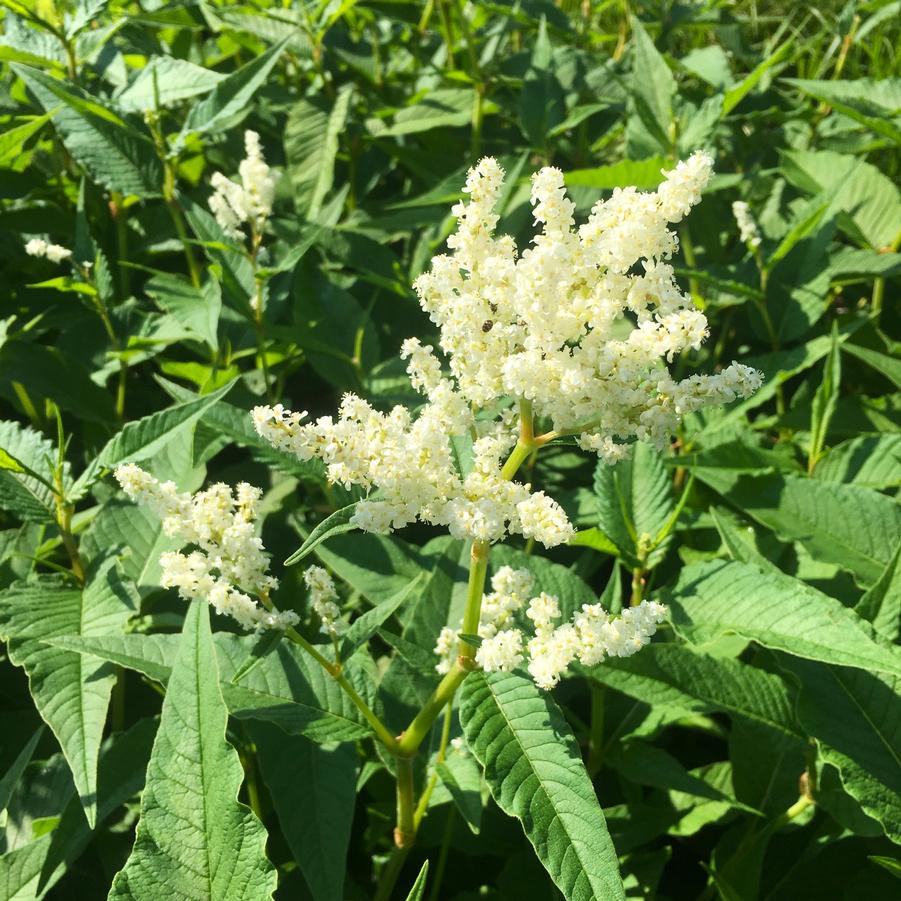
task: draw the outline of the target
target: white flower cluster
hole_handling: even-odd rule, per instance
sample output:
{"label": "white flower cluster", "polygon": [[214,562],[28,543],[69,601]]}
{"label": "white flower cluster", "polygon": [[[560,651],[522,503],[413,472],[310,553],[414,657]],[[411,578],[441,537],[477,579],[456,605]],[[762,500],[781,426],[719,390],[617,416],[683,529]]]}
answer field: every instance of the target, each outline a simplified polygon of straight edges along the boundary
{"label": "white flower cluster", "polygon": [[[467,403],[448,381],[439,377],[429,392],[429,401],[414,421],[406,407],[396,406],[387,414],[376,411],[365,401],[350,393],[343,398],[337,422],[328,416],[303,425],[304,413],[291,413],[280,406],[255,408],[253,415],[256,431],[275,446],[307,460],[315,456],[327,463],[329,481],[378,489],[381,497],[359,502],[351,522],[367,531],[383,533],[400,528],[416,519],[447,527],[454,537],[496,542],[509,532],[534,538],[549,548],[567,541],[575,533],[560,505],[542,492],[531,492],[530,487],[501,477],[501,457],[515,442],[515,433],[506,419],[494,424],[476,423]],[[474,466],[465,477],[457,470],[452,436],[468,435],[471,430],[481,433],[473,445]],[[421,382],[431,375],[424,362],[434,360],[428,348],[422,348],[414,338],[404,344],[414,382]]]}
{"label": "white flower cluster", "polygon": [[[352,393],[344,397],[337,420],[327,416],[305,424],[306,413],[293,413],[278,405],[253,410],[256,431],[278,448],[306,460],[316,457],[325,461],[330,481],[378,490],[379,495],[359,503],[352,522],[367,531],[386,532],[419,520],[448,527],[453,536],[493,542],[515,532],[550,547],[566,542],[575,533],[560,505],[543,493],[506,479],[501,462],[517,440],[516,416],[508,412],[489,422],[473,413],[511,397],[531,403],[535,413],[611,463],[622,457],[628,440],[635,437],[661,445],[686,412],[751,393],[761,384],[760,373],[735,362],[720,373],[673,381],[665,364],[687,348],[697,348],[708,332],[705,316],[677,286],[668,259],[678,245],[669,224],[679,222],[699,199],[711,172],[711,158],[700,152],[671,170],[656,193],[619,189],[595,206],[587,222],[576,230],[561,171],[546,167],[532,177],[533,214],[543,229],[519,256],[512,237],[492,237],[503,172],[494,159],[484,159],[468,174],[465,189],[470,202],[454,205],[459,229],[447,240],[453,254],[437,256],[414,286],[422,304],[440,330],[440,348],[451,371],[448,379],[434,349],[411,337],[402,348],[412,386],[428,399],[415,418],[401,405],[382,413]],[[610,337],[616,320],[635,322],[625,338]],[[472,441],[472,465],[461,471],[459,449]]]}
{"label": "white flower cluster", "polygon": [[[241,482],[234,488],[220,483],[196,494],[180,493],[172,481],[161,482],[134,464],[123,464],[116,469],[115,476],[129,498],[146,506],[161,519],[164,533],[198,549],[187,552],[165,552],[160,557],[162,587],[174,587],[185,600],[205,598],[217,612],[233,617],[245,628],[286,628],[299,622],[297,615],[291,611],[280,612],[271,608],[269,596],[279,583],[267,573],[269,560],[254,527],[261,490]],[[251,598],[252,593],[262,600],[264,607]]]}
{"label": "white flower cluster", "polygon": [[35,238],[28,241],[25,246],[25,250],[28,255],[49,259],[52,263],[59,263],[72,257],[72,251],[62,246],[50,243],[43,239]]}
{"label": "white flower cluster", "polygon": [[307,568],[303,577],[309,592],[311,606],[314,612],[320,620],[322,632],[334,638],[341,634],[346,628],[345,624],[340,618],[341,613],[337,603],[338,595],[333,581],[327,571],[321,567],[313,565]]}
{"label": "white flower cluster", "polygon": [[[492,579],[492,592],[483,598],[479,636],[482,640],[476,654],[476,661],[485,672],[513,670],[528,660],[527,669],[538,686],[544,689],[553,688],[569,665],[577,659],[587,666],[597,665],[607,657],[623,657],[632,655],[648,643],[667,612],[665,606],[653,601],[645,601],[613,618],[598,604],[582,606],[569,623],[554,625],[561,615],[558,598],[542,592],[529,600],[533,586],[532,575],[526,570],[515,570],[506,566],[500,568]],[[460,631],[445,627],[440,634],[434,650],[439,659],[436,670],[443,675],[452,669]],[[527,640],[522,630],[515,625],[516,614],[524,609],[534,628],[534,635]]]}
{"label": "white flower cluster", "polygon": [[[668,173],[656,193],[642,193],[633,188],[615,190],[609,199],[596,203],[586,223],[576,229],[573,203],[566,197],[562,172],[551,167],[538,171],[531,180],[534,215],[542,230],[519,256],[510,236],[492,237],[503,173],[494,159],[485,159],[469,173],[465,189],[471,200],[453,207],[460,226],[447,243],[454,253],[434,258],[431,271],[421,276],[414,285],[423,307],[440,330],[440,343],[463,397],[479,408],[499,397],[512,396],[532,401],[536,415],[548,417],[556,429],[580,432],[583,445],[615,459],[615,439],[639,438],[661,444],[678,423],[678,415],[659,384],[669,378],[663,363],[690,347],[696,349],[707,335],[707,320],[675,283],[673,268],[667,261],[679,244],[669,224],[679,222],[699,199],[711,173],[712,160],[706,153],[697,153]],[[734,363],[724,375],[704,376],[701,381],[715,384],[723,378],[740,382],[743,393],[750,394],[760,382],[754,371]],[[636,325],[623,339],[611,339],[614,323],[628,314]],[[688,390],[710,391],[695,381]],[[643,272],[632,273],[638,263]]]}
{"label": "white flower cluster", "polygon": [[758,226],[753,217],[750,211],[749,205],[743,201],[735,201],[732,205],[732,211],[740,230],[740,240],[754,249],[760,246],[761,242],[761,238]]}
{"label": "white flower cluster", "polygon": [[209,205],[217,221],[225,234],[236,239],[243,239],[242,225],[249,223],[255,235],[261,233],[271,212],[278,178],[272,173],[263,156],[259,136],[256,132],[248,130],[244,134],[246,157],[239,165],[240,185],[220,173],[214,173],[210,181],[216,192],[210,197]]}

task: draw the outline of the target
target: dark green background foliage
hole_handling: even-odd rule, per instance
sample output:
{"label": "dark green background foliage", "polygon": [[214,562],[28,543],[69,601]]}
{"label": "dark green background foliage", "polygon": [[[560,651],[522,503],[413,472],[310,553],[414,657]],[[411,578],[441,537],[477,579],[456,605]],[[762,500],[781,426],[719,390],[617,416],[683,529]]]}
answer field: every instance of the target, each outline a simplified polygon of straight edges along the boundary
{"label": "dark green background foliage", "polygon": [[[268,398],[321,415],[351,389],[381,407],[415,401],[397,355],[403,337],[435,338],[409,287],[446,240],[467,168],[482,155],[496,155],[509,173],[500,226],[525,246],[531,233],[528,174],[547,163],[561,167],[581,215],[615,186],[655,187],[662,169],[701,147],[714,153],[717,172],[700,206],[680,228],[679,278],[711,320],[710,340],[676,372],[712,371],[736,358],[764,371],[764,389],[733,408],[687,419],[668,454],[639,447],[631,460],[607,470],[565,444],[543,452],[528,479],[561,500],[581,534],[547,561],[516,545],[493,552],[492,565],[523,561],[569,607],[599,597],[615,611],[632,596],[662,597],[672,620],[640,655],[570,674],[550,698],[517,676],[468,678],[451,728],[471,749],[427,770],[437,733],[416,761],[417,788],[438,773],[429,813],[399,872],[396,898],[602,899],[619,866],[628,897],[757,899],[889,899],[901,891],[901,570],[899,566],[901,455],[897,298],[901,269],[899,2],[841,3],[409,2],[136,2],[5,0],[0,54],[0,267],[0,631],[7,644],[0,670],[0,898],[93,898],[112,897],[265,898],[334,900],[371,898],[393,845],[394,783],[366,723],[326,674],[292,646],[261,646],[215,618],[158,589],[158,554],[170,546],[156,519],[118,494],[109,469],[133,459],[190,491],[209,481],[248,481],[265,489],[265,543],[279,565],[319,521],[357,497],[325,482],[321,468],[285,458],[257,439],[246,411]],[[347,676],[398,733],[437,682],[431,650],[441,625],[458,620],[467,549],[421,526],[390,538],[336,534],[314,550],[339,579],[346,609],[358,614],[422,580],[396,612],[346,665]],[[283,172],[256,273],[267,295],[264,317],[250,315],[255,272],[207,212],[212,172],[236,176],[245,127],[259,131],[268,162]],[[180,879],[197,864],[180,841],[163,864],[151,849],[171,831],[173,805],[196,811],[207,797],[227,874],[153,892],[154,878]],[[42,236],[70,248],[87,274],[24,254],[25,241]],[[299,567],[276,567],[279,606],[307,615]],[[730,204],[747,200],[764,236],[756,256],[740,242]],[[510,775],[512,744],[535,766],[521,784]],[[558,736],[550,751],[530,744],[530,723]],[[172,765],[178,753],[207,760],[207,770]]]}

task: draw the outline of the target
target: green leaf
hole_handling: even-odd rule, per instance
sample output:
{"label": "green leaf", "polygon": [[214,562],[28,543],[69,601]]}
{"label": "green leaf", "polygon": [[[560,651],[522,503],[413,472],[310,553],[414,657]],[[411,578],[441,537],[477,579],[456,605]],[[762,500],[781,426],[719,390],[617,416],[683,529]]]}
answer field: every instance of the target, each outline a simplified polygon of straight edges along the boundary
{"label": "green leaf", "polygon": [[162,186],[162,168],[149,136],[109,112],[102,101],[70,83],[64,83],[36,69],[19,64],[12,65],[47,113],[54,111],[53,123],[70,154],[90,175],[94,181],[114,191],[146,198],[158,196]]}
{"label": "green leaf", "polygon": [[631,97],[641,123],[657,144],[657,151],[667,154],[672,146],[673,100],[676,93],[676,84],[672,72],[640,21],[634,16],[631,21],[633,31]]}
{"label": "green leaf", "polygon": [[876,631],[891,642],[897,642],[901,634],[901,543],[900,541],[893,556],[878,580],[860,599],[854,609],[864,619],[871,623]]}
{"label": "green leaf", "polygon": [[428,859],[426,859],[423,864],[407,896],[406,901],[422,901],[425,896],[425,891],[427,883],[427,877],[429,865]]}
{"label": "green leaf", "polygon": [[817,465],[814,476],[821,481],[844,483],[863,487],[879,489],[895,488],[901,485],[901,435],[893,434],[862,435],[839,444],[828,450],[825,456]]}
{"label": "green leaf", "polygon": [[[600,461],[595,471],[594,488],[597,499],[600,531],[615,544],[632,567],[645,563],[639,557],[655,546],[675,507],[671,492],[671,480],[660,453],[644,442],[636,442],[629,457],[613,465]],[[652,564],[659,555],[651,554],[648,561]]]}
{"label": "green leaf", "polygon": [[620,552],[619,548],[599,529],[595,527],[578,531],[575,535],[568,543],[571,546],[589,547],[602,553],[618,556]]}
{"label": "green leaf", "polygon": [[642,649],[641,653],[627,658],[610,658],[599,665],[586,670],[590,678],[648,704],[687,716],[720,711],[798,738],[802,738],[792,707],[792,699],[785,683],[777,676],[736,660],[710,655],[681,644],[656,643]]}
{"label": "green leaf", "polygon": [[837,405],[841,382],[841,358],[837,327],[834,325],[832,331],[832,345],[824,363],[823,378],[814,395],[811,411],[810,441],[808,470],[812,472],[823,452],[829,427]]}
{"label": "green leaf", "polygon": [[160,308],[171,316],[173,321],[205,343],[214,352],[218,350],[218,328],[222,305],[220,284],[214,279],[208,279],[201,288],[194,287],[188,279],[168,273],[158,273],[144,284],[144,292],[155,301]]}
{"label": "green leaf", "polygon": [[234,379],[216,391],[187,402],[159,411],[129,423],[101,449],[94,462],[92,469],[111,469],[121,463],[143,461],[157,454],[172,439],[198,421],[206,411],[225,396],[235,385]]}
{"label": "green leaf", "polygon": [[159,559],[163,552],[179,549],[180,541],[165,535],[162,529],[162,521],[147,508],[121,498],[113,498],[103,505],[82,536],[80,548],[82,555],[91,560],[101,558],[110,553],[118,553],[122,573],[134,583],[142,596],[158,591],[161,573]]}
{"label": "green leaf", "polygon": [[663,180],[663,170],[669,167],[667,159],[660,155],[639,161],[625,160],[612,164],[589,169],[577,169],[565,173],[565,182],[568,187],[582,186],[600,189],[633,186],[647,190],[655,189]]}
{"label": "green leaf", "polygon": [[752,476],[700,468],[697,475],[743,513],[775,532],[781,539],[800,542],[816,558],[852,572],[860,584],[868,586],[878,579],[893,554],[896,537],[901,529],[901,509],[893,499],[867,488],[835,483],[789,474]]}
{"label": "green leaf", "polygon": [[39,712],[56,737],[69,765],[89,823],[93,828],[97,810],[97,760],[111,691],[116,678],[112,668],[67,650],[49,645],[48,640],[61,636],[81,636],[86,640],[122,626],[135,609],[135,602],[129,587],[120,577],[112,559],[102,564],[82,590],[57,576],[43,576],[31,582],[19,582],[0,594],[0,634],[8,644],[10,660],[27,671],[31,695]]}
{"label": "green leaf", "polygon": [[284,39],[217,83],[210,96],[192,106],[176,142],[177,147],[183,146],[189,135],[203,133],[232,126],[250,111],[252,98],[267,81],[270,73],[278,61],[288,40]]}
{"label": "green leaf", "polygon": [[474,834],[480,833],[483,806],[481,792],[481,774],[473,759],[453,752],[445,761],[437,763],[436,772],[444,786],[448,791],[467,825]]}
{"label": "green leaf", "polygon": [[703,643],[732,632],[767,646],[801,657],[889,674],[901,674],[901,653],[874,641],[869,624],[850,609],[797,579],[771,571],[763,571],[753,565],[734,562],[714,561],[684,568],[668,599],[673,626],[692,643]]}
{"label": "green leaf", "polygon": [[34,403],[39,397],[51,399],[62,409],[90,422],[107,424],[115,422],[116,414],[111,395],[92,380],[89,372],[75,356],[62,353],[59,349],[36,343],[10,339],[0,347],[0,372],[4,373],[0,385],[0,392],[9,397],[15,396],[11,388],[12,382],[20,382],[26,387]]}
{"label": "green leaf", "polygon": [[782,80],[803,92],[827,104],[839,112],[861,123],[873,131],[901,144],[901,130],[897,122],[897,112],[901,106],[901,80],[894,78],[879,80],[863,79],[838,81],[788,78]]}
{"label": "green leaf", "polygon": [[779,664],[796,676],[801,686],[798,702],[798,715],[805,730],[817,739],[822,757],[838,769],[845,788],[860,804],[864,811],[880,823],[891,840],[901,845],[901,678],[877,675],[863,670],[782,657]]}
{"label": "green leaf", "polygon": [[326,111],[308,100],[302,98],[290,112],[285,128],[285,151],[289,174],[293,186],[297,212],[306,218],[316,220],[325,198],[333,184],[336,158],[339,147],[339,139],[345,127],[353,91],[349,85],[339,90],[330,110]]}
{"label": "green leaf", "polygon": [[502,810],[519,819],[539,858],[568,901],[609,901],[626,898],[618,870],[617,857],[592,785],[584,767],[572,731],[550,695],[541,693],[531,680],[518,675],[472,673],[463,684],[460,715],[468,746],[482,765],[491,793]]}
{"label": "green leaf", "polygon": [[313,897],[318,901],[342,901],[344,897],[344,877],[348,867],[347,857],[356,800],[355,787],[358,754],[352,744],[344,744],[331,748],[322,747],[299,735],[288,735],[273,725],[256,722],[250,725],[250,734],[256,746],[261,773],[272,798],[285,839]]}
{"label": "green leaf", "polygon": [[159,56],[152,59],[117,97],[116,102],[123,109],[130,112],[141,112],[166,108],[187,99],[207,93],[215,88],[226,76],[221,73],[204,68],[186,60],[168,56]]}
{"label": "green leaf", "polygon": [[52,111],[43,115],[34,117],[30,121],[6,131],[0,136],[0,166],[6,166],[15,161],[21,152],[25,143],[35,134],[40,131],[43,127],[52,117]]}
{"label": "green leaf", "polygon": [[546,147],[549,132],[562,121],[565,114],[564,92],[554,72],[554,56],[548,33],[546,18],[542,15],[532,50],[529,66],[525,74],[519,98],[519,122],[523,132],[533,147]]}
{"label": "green leaf", "polygon": [[30,762],[38,742],[43,735],[44,727],[40,726],[33,734],[17,756],[15,760],[0,781],[0,814],[3,814],[6,810],[13,792],[21,776]]}
{"label": "green leaf", "polygon": [[284,562],[285,566],[294,565],[303,559],[316,548],[322,542],[335,535],[355,530],[359,527],[350,522],[356,511],[356,501],[334,512],[316,526],[305,539],[300,548],[290,555]]}
{"label": "green leaf", "polygon": [[424,132],[439,128],[464,126],[470,121],[476,97],[475,92],[471,89],[449,88],[439,88],[430,91],[418,102],[400,109],[394,116],[393,124],[387,127],[377,120],[367,123],[376,138],[385,138]]}
{"label": "green leaf", "polygon": [[[26,901],[43,895],[84,851],[94,836],[85,818],[80,801],[69,790],[68,797],[72,799],[66,804],[58,824],[53,831],[0,856],[0,896],[11,901]],[[145,773],[144,762],[149,754],[156,725],[155,719],[141,719],[124,734],[107,740],[101,748],[99,765],[97,823],[101,823],[142,789]]]}
{"label": "green leaf", "polygon": [[773,52],[768,54],[757,66],[753,71],[740,82],[726,92],[724,96],[722,113],[723,117],[728,115],[760,81],[769,69],[779,64],[784,60],[792,46],[794,40],[788,40]]}
{"label": "green leaf", "polygon": [[341,639],[339,655],[342,662],[346,661],[375,634],[379,629],[401,606],[415,590],[423,586],[425,580],[425,573],[420,573],[411,582],[395,595],[363,613],[355,619]]}
{"label": "green leaf", "polygon": [[55,520],[55,496],[51,485],[53,481],[53,466],[57,457],[57,451],[53,444],[36,431],[12,421],[0,421],[0,504],[0,508],[9,511],[22,521],[51,522]]}
{"label": "green leaf", "polygon": [[[282,642],[245,675],[239,684],[233,684],[232,679],[252,653],[255,638],[218,632],[214,638],[218,654],[221,689],[231,714],[241,719],[259,719],[274,723],[287,732],[305,735],[316,742],[350,741],[370,735],[371,730],[358,710],[329,675],[303,651],[288,642]],[[176,652],[176,636],[164,634],[144,635],[134,634],[118,635],[112,634],[89,638],[53,638],[54,646],[78,653],[97,657],[143,673],[153,680],[165,683],[169,678]],[[362,695],[369,696],[373,693],[364,672],[351,661],[344,673]]]}
{"label": "green leaf", "polygon": [[318,544],[316,554],[323,565],[372,603],[376,605],[396,595],[424,570],[428,570],[428,562],[422,558],[419,549],[394,536],[386,536],[363,532],[354,535],[334,534],[330,541]]}
{"label": "green leaf", "polygon": [[209,901],[270,898],[277,882],[277,873],[265,856],[266,830],[249,808],[236,800],[244,775],[237,753],[226,741],[227,710],[220,690],[215,651],[209,625],[208,604],[195,600],[189,608],[163,706],[160,723],[149,762],[134,846],[124,868],[115,876],[109,899],[159,899],[161,891],[181,897]]}
{"label": "green leaf", "polygon": [[845,352],[861,360],[873,369],[889,379],[897,388],[901,388],[901,363],[898,359],[868,348],[847,342],[842,346]]}
{"label": "green leaf", "polygon": [[901,214],[901,195],[892,180],[873,165],[857,157],[829,151],[790,151],[783,154],[783,172],[792,183],[804,190],[823,195],[829,202],[824,221],[839,212],[844,213],[853,233],[857,232],[875,251],[890,247],[898,237]]}

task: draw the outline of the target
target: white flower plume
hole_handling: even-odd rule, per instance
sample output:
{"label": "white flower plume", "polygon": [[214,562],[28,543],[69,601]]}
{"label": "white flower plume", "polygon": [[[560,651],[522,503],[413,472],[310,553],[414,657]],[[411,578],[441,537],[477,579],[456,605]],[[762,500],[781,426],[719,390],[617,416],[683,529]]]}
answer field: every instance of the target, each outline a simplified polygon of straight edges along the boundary
{"label": "white flower plume", "polygon": [[[679,222],[700,199],[713,163],[706,153],[697,153],[668,172],[656,193],[618,188],[608,200],[597,202],[586,223],[577,228],[559,169],[545,168],[533,175],[532,204],[540,231],[521,254],[510,236],[493,236],[504,172],[493,158],[485,158],[469,172],[464,190],[470,199],[453,207],[459,226],[448,240],[449,254],[439,255],[414,285],[421,304],[439,330],[439,349],[450,371],[447,377],[435,348],[410,338],[402,345],[412,386],[428,399],[415,418],[404,406],[382,413],[354,394],[345,395],[337,419],[324,416],[313,422],[278,405],[253,410],[255,430],[275,446],[304,460],[322,459],[332,482],[379,490],[379,498],[359,502],[353,521],[361,529],[383,533],[417,520],[447,527],[453,536],[492,542],[517,533],[551,547],[568,541],[575,531],[555,499],[502,476],[502,461],[518,439],[515,417],[508,411],[490,422],[473,414],[512,397],[531,404],[535,414],[611,463],[623,456],[626,442],[635,438],[662,445],[687,412],[750,395],[762,383],[759,372],[736,362],[719,373],[673,380],[666,365],[686,349],[697,348],[707,335],[707,318],[677,286],[669,259],[679,243],[669,224]],[[465,474],[458,469],[454,439],[473,440],[473,467]]]}

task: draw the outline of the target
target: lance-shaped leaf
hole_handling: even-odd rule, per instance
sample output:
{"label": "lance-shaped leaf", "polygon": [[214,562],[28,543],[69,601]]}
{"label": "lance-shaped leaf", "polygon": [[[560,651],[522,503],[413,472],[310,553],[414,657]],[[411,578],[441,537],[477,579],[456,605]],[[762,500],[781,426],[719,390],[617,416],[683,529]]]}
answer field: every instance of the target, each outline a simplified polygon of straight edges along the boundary
{"label": "lance-shaped leaf", "polygon": [[255,721],[249,728],[256,747],[261,773],[270,792],[285,838],[314,898],[318,901],[341,901],[344,897],[344,879],[356,798],[355,789],[357,762],[357,749],[349,742],[328,749],[297,735],[289,735],[272,725]]}
{"label": "lance-shaped leaf", "polygon": [[355,620],[343,636],[340,646],[340,659],[345,662],[353,653],[367,642],[378,630],[401,606],[415,591],[423,586],[426,581],[425,574],[421,573],[392,597],[368,610]]}
{"label": "lance-shaped leaf", "polygon": [[55,111],[53,124],[73,158],[87,170],[93,180],[112,190],[144,197],[158,196],[162,182],[162,167],[157,157],[150,137],[112,113],[98,100],[70,83],[65,83],[31,67],[14,64],[14,69],[47,112]]}
{"label": "lance-shaped leaf", "polygon": [[427,881],[427,877],[429,865],[429,861],[425,860],[407,896],[406,901],[420,901],[424,898]]}
{"label": "lance-shaped leaf", "polygon": [[[38,898],[64,874],[68,866],[78,858],[91,841],[93,834],[84,817],[79,799],[70,790],[67,797],[61,799],[64,809],[58,825],[53,831],[0,856],[0,897],[17,901]],[[147,718],[139,721],[125,733],[106,740],[101,750],[99,772],[97,822],[101,823],[143,787],[145,772],[144,761],[148,758],[156,727],[156,719]]]}
{"label": "lance-shaped leaf", "polygon": [[0,634],[8,643],[10,659],[15,665],[23,667],[28,675],[30,691],[40,714],[56,736],[69,765],[89,823],[93,826],[96,813],[97,761],[110,695],[115,679],[113,667],[74,652],[47,644],[48,639],[67,635],[89,637],[119,629],[134,611],[135,605],[131,587],[125,583],[111,560],[101,565],[83,589],[57,576],[44,576],[32,582],[16,583],[0,595]]}
{"label": "lance-shaped leaf", "polygon": [[792,701],[788,687],[778,676],[736,660],[706,654],[681,644],[662,643],[650,645],[634,656],[625,658],[611,658],[586,671],[591,678],[646,703],[688,715],[721,711],[799,738],[803,737],[792,712]]}
{"label": "lance-shaped leaf", "polygon": [[125,425],[120,432],[108,441],[80,479],[76,489],[91,483],[101,469],[108,469],[125,462],[137,462],[147,459],[157,453],[180,432],[198,421],[206,411],[226,395],[236,383],[232,381],[216,391],[166,409],[160,410]]}
{"label": "lance-shaped leaf", "polygon": [[0,508],[10,512],[23,521],[45,522],[53,521],[55,502],[52,465],[56,460],[57,452],[53,444],[37,432],[11,421],[0,421]]}
{"label": "lance-shaped leaf", "polygon": [[669,599],[672,621],[675,628],[692,642],[703,643],[725,634],[734,633],[796,656],[901,676],[901,653],[874,640],[871,626],[851,609],[797,579],[771,570],[764,571],[753,565],[735,562],[714,561],[685,568]]}
{"label": "lance-shaped leaf", "polygon": [[473,674],[463,684],[460,714],[468,746],[485,769],[486,780],[499,807],[519,819],[540,860],[568,901],[612,901],[625,898],[615,850],[602,813],[569,725],[549,694],[541,693],[532,681],[514,673]]}
{"label": "lance-shaped leaf", "polygon": [[901,531],[901,508],[894,499],[867,488],[821,481],[791,474],[752,476],[711,469],[699,469],[698,477],[717,491],[731,504],[784,539],[800,541],[814,557],[851,571],[863,586],[871,585],[877,580],[892,557],[897,536]]}
{"label": "lance-shaped leaf", "polygon": [[278,880],[274,869],[265,857],[266,830],[249,808],[236,800],[244,774],[236,751],[226,741],[227,710],[221,692],[207,604],[195,600],[186,616],[178,654],[163,704],[161,720],[149,762],[134,847],[124,867],[114,879],[109,899],[159,899],[162,895],[201,901],[246,901],[270,898]]}
{"label": "lance-shaped leaf", "polygon": [[818,741],[823,758],[837,767],[846,790],[860,803],[865,812],[878,821],[892,841],[901,844],[901,678],[879,675],[861,670],[824,664],[780,656],[780,665],[796,676],[801,684],[797,713],[803,726]]}
{"label": "lance-shaped leaf", "polygon": [[250,101],[265,83],[271,71],[277,62],[287,42],[283,40],[216,84],[210,95],[192,107],[176,143],[180,147],[191,133],[200,133],[225,127],[250,109]]}
{"label": "lance-shaped leaf", "polygon": [[320,543],[332,536],[354,530],[358,528],[351,520],[356,511],[356,502],[335,511],[313,529],[303,542],[300,548],[291,554],[284,562],[285,567],[299,562],[315,549]]}
{"label": "lance-shaped leaf", "polygon": [[[372,732],[357,709],[333,679],[303,651],[285,640],[248,671],[245,666],[256,638],[217,632],[215,637],[222,691],[231,714],[240,718],[265,720],[277,724],[287,732],[303,734],[315,741],[348,741],[367,736]],[[88,638],[61,638],[52,640],[54,645],[67,650],[97,657],[143,673],[152,679],[165,683],[169,678],[175,656],[177,636],[169,635],[112,634]],[[374,689],[364,670],[350,661],[343,673],[364,697],[371,698]],[[241,669],[245,670],[237,685],[231,681]]]}
{"label": "lance-shaped leaf", "polygon": [[872,624],[876,631],[892,642],[897,642],[901,634],[901,541],[898,546],[893,557],[880,578],[860,599],[854,609],[862,617]]}

